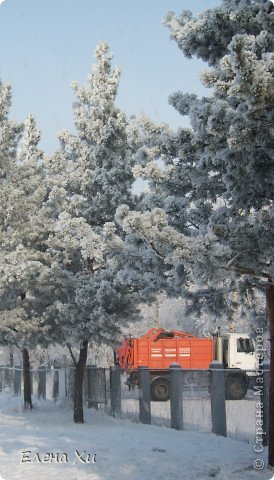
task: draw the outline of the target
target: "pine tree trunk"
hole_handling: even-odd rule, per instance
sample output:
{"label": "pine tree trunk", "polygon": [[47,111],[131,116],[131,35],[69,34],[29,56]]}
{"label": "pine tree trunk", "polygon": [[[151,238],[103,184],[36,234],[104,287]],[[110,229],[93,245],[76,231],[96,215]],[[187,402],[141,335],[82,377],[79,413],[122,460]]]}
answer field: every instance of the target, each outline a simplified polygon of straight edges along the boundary
{"label": "pine tree trunk", "polygon": [[23,361],[23,374],[24,394],[24,408],[27,409],[32,409],[31,388],[30,367],[29,357],[29,353],[27,349],[23,347],[22,351]]}
{"label": "pine tree trunk", "polygon": [[9,354],[10,364],[9,362],[10,367],[13,367],[14,365],[14,358],[12,346],[10,346],[9,349]]}
{"label": "pine tree trunk", "polygon": [[269,465],[274,468],[274,284],[269,284],[267,288],[266,297],[267,311],[269,324],[270,340],[270,374],[269,397],[269,460]]}
{"label": "pine tree trunk", "polygon": [[88,341],[83,341],[80,348],[80,353],[78,363],[77,361],[75,370],[74,393],[74,423],[84,423],[83,406],[83,388],[84,374],[86,366],[87,359],[88,345]]}

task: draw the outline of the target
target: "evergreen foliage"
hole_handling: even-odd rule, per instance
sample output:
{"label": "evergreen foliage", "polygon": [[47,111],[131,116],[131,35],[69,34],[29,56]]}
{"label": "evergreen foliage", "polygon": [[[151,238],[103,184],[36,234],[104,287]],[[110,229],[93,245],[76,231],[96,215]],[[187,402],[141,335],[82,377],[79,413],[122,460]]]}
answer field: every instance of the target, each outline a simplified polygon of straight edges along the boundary
{"label": "evergreen foliage", "polygon": [[55,257],[56,269],[55,276],[62,288],[52,303],[48,313],[55,322],[61,342],[81,342],[85,340],[104,341],[113,344],[121,329],[128,321],[138,317],[139,312],[138,305],[145,296],[149,300],[149,292],[153,292],[153,285],[149,285],[154,273],[148,274],[153,268],[149,265],[143,269],[144,265],[141,254],[139,263],[135,266],[133,261],[125,262],[125,258],[136,257],[136,250],[129,241],[125,242],[115,222],[115,212],[119,204],[126,202],[132,207],[134,206],[132,163],[134,144],[131,128],[125,115],[114,106],[120,77],[119,69],[111,67],[112,56],[107,45],[104,41],[96,47],[95,56],[97,61],[83,88],[74,82],[73,86],[77,100],[74,104],[76,135],[64,131],[60,137],[60,147],[54,156],[47,162],[48,182],[50,189],[47,204],[51,217],[55,217],[53,231],[48,240],[49,252]]}
{"label": "evergreen foliage", "polygon": [[[146,240],[151,249],[151,255],[163,256],[170,285],[187,297],[191,311],[199,315],[204,311],[214,313],[218,326],[221,316],[231,322],[236,308],[242,308],[236,312],[248,315],[255,329],[262,314],[256,308],[258,301],[257,293],[266,289],[268,280],[273,274],[273,147],[274,143],[273,134],[273,30],[274,8],[270,1],[225,0],[220,7],[206,11],[195,18],[185,11],[179,19],[172,13],[168,14],[165,21],[183,53],[190,57],[194,55],[208,62],[211,68],[202,73],[202,82],[211,89],[211,95],[203,98],[178,92],[169,97],[171,104],[183,115],[188,115],[191,123],[191,129],[181,129],[176,133],[150,128],[150,137],[138,158],[139,165],[135,172],[150,181],[152,191],[145,196],[140,213],[127,211],[121,220],[124,230]],[[159,159],[165,163],[160,168]]]}
{"label": "evergreen foliage", "polygon": [[40,133],[31,114],[21,127],[7,119],[8,109],[3,104],[1,110],[6,112],[6,116],[3,115],[1,124],[5,167],[5,173],[1,179],[0,205],[1,227],[1,285],[0,294],[1,298],[0,331],[1,342],[5,344],[13,344],[21,348],[34,347],[40,342],[45,344],[45,335],[48,329],[42,314],[49,301],[47,284],[49,280],[50,260],[45,253],[45,226],[41,217],[41,210],[47,191],[44,181],[42,162],[43,153],[37,147],[40,137]]}

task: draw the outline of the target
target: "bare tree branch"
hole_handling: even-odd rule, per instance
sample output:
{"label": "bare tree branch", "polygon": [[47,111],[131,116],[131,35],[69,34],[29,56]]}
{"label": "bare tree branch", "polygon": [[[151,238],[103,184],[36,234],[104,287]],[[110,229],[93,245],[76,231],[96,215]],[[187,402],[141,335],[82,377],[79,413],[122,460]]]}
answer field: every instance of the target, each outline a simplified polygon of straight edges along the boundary
{"label": "bare tree branch", "polygon": [[265,272],[259,272],[254,270],[247,267],[235,266],[227,264],[227,265],[222,266],[222,268],[228,271],[233,271],[237,273],[243,274],[256,276],[257,277],[261,277],[269,279],[269,274]]}
{"label": "bare tree branch", "polygon": [[258,252],[256,251],[250,252],[249,250],[245,250],[238,253],[224,266],[222,268],[229,271],[233,271],[237,273],[249,275],[252,275],[256,277],[261,277],[266,278],[269,280],[270,277],[268,273],[264,272],[259,272],[253,269],[251,269],[247,267],[238,266],[233,264],[238,258],[246,253],[258,254]]}
{"label": "bare tree branch", "polygon": [[70,344],[71,343],[67,343],[67,346],[69,350],[71,357],[75,366],[77,365],[77,363],[75,357],[73,353],[72,348]]}
{"label": "bare tree branch", "polygon": [[249,250],[245,250],[243,251],[238,253],[227,263],[227,267],[229,267],[233,264],[235,260],[241,256],[246,253],[259,253],[257,252],[250,252]]}
{"label": "bare tree branch", "polygon": [[139,233],[149,245],[159,258],[164,259],[165,259],[165,256],[159,252],[155,246],[144,233],[139,230],[138,231]]}

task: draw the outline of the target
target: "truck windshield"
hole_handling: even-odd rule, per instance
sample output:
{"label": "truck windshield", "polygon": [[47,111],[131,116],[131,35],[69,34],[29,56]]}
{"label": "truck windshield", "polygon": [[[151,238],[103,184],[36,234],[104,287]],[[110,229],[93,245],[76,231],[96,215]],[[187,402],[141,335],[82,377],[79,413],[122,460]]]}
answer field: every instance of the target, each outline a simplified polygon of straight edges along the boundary
{"label": "truck windshield", "polygon": [[254,345],[252,339],[248,338],[241,338],[237,339],[237,352],[251,353],[254,352]]}

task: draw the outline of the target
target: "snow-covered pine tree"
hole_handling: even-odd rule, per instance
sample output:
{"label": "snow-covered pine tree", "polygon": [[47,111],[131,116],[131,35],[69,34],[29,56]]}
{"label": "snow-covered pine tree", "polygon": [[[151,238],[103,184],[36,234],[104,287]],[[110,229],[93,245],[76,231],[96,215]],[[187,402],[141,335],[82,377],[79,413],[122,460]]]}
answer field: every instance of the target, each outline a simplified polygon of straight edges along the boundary
{"label": "snow-covered pine tree", "polygon": [[[235,272],[233,282],[237,282],[237,291],[250,297],[257,290],[265,292],[271,344],[270,424],[273,425],[274,411],[273,383],[274,361],[274,334],[273,237],[274,214],[273,203],[274,158],[273,151],[274,139],[273,122],[274,25],[274,7],[272,2],[263,0],[251,1],[243,0],[239,2],[224,1],[221,8],[207,12],[194,22],[179,19],[183,36],[187,40],[181,42],[177,36],[179,22],[171,15],[167,20],[173,36],[185,53],[192,53],[201,57],[212,65],[212,69],[203,73],[202,80],[205,85],[214,89],[214,97],[207,102],[196,99],[191,102],[187,97],[175,94],[170,101],[178,108],[190,116],[196,136],[204,149],[199,158],[197,171],[200,175],[204,171],[210,172],[213,178],[213,188],[208,188],[208,177],[199,184],[210,195],[212,190],[218,192],[215,183],[219,186],[219,194],[223,200],[219,206],[215,195],[215,206],[209,219],[208,226],[216,237],[219,244],[223,245],[229,252],[227,260],[223,259],[223,268],[228,272]],[[274,466],[274,432],[273,427],[270,431],[269,464]],[[196,37],[196,44],[190,47],[190,36]],[[210,48],[206,49],[211,34]]]}
{"label": "snow-covered pine tree", "polygon": [[83,422],[82,382],[87,355],[89,341],[108,342],[113,344],[121,326],[138,315],[138,303],[153,290],[149,274],[142,270],[140,264],[134,269],[125,263],[125,256],[138,255],[138,250],[131,244],[126,245],[115,228],[114,215],[118,204],[126,202],[132,206],[134,202],[131,189],[133,181],[132,168],[132,142],[129,138],[128,123],[124,114],[116,108],[115,102],[120,75],[119,68],[112,69],[111,64],[112,57],[107,44],[103,42],[96,48],[95,55],[97,62],[83,87],[73,84],[77,99],[74,105],[76,134],[63,132],[60,137],[60,148],[48,163],[50,191],[47,206],[56,217],[53,233],[47,242],[55,258],[63,288],[52,303],[51,312],[59,332],[59,340],[66,344],[80,344],[80,351],[77,359],[69,345],[75,367],[74,421],[78,423]]}
{"label": "snow-covered pine tree", "polygon": [[[228,300],[233,304],[233,291],[252,315],[255,292],[265,292],[271,343],[270,421],[273,426],[274,410],[274,341],[273,228],[274,224],[273,191],[274,168],[273,159],[273,85],[274,7],[272,2],[265,0],[223,0],[221,6],[206,11],[194,19],[189,12],[185,12],[178,18],[172,13],[165,18],[172,35],[186,56],[195,55],[207,62],[212,68],[202,74],[202,82],[211,89],[211,95],[203,98],[178,92],[171,96],[170,101],[181,114],[189,116],[192,129],[182,129],[163,146],[167,155],[166,163],[172,167],[167,173],[166,180],[158,178],[157,196],[165,192],[166,199],[160,198],[160,207],[144,213],[129,212],[123,209],[124,217],[120,215],[121,223],[127,232],[146,239],[153,255],[164,255],[168,273],[173,272],[175,278],[186,278],[196,291],[190,295],[204,297],[204,305],[220,315],[227,310]],[[270,430],[269,464],[274,466],[274,432]],[[145,177],[152,171],[151,165],[138,168]]]}
{"label": "snow-covered pine tree", "polygon": [[114,104],[117,93],[120,76],[120,70],[116,66],[112,71],[111,62],[112,56],[109,52],[108,44],[102,41],[95,50],[95,57],[97,61],[94,65],[85,85],[80,87],[77,82],[73,82],[73,87],[76,97],[74,108],[76,134],[74,135],[66,131],[60,135],[61,149],[54,155],[51,165],[51,171],[66,180],[65,188],[70,197],[69,207],[72,214],[78,216],[83,216],[90,225],[98,227],[112,220],[118,204],[131,202],[131,188],[133,180],[132,167],[132,159],[127,138],[127,118]]}
{"label": "snow-covered pine tree", "polygon": [[[1,226],[1,287],[0,336],[2,344],[15,345],[22,351],[24,378],[24,405],[28,408],[32,408],[29,367],[29,349],[40,343],[45,345],[48,329],[43,316],[44,308],[50,303],[47,285],[50,281],[51,261],[46,252],[45,240],[47,239],[46,220],[42,214],[43,202],[46,197],[47,190],[44,180],[42,164],[42,153],[37,146],[40,139],[40,133],[35,124],[34,118],[30,115],[25,122],[22,137],[19,143],[15,143],[13,138],[10,146],[6,145],[4,156],[7,166],[8,154],[10,150],[12,160],[6,173],[1,182],[0,204]],[[4,130],[2,138],[6,138]]]}
{"label": "snow-covered pine tree", "polygon": [[[234,217],[236,226],[245,212],[257,207],[264,210],[271,200],[271,184],[272,166],[268,159],[271,155],[272,75],[271,56],[272,42],[272,5],[268,2],[224,2],[223,6],[200,15],[197,22],[191,21],[187,23],[191,13],[184,13],[179,20],[170,14],[167,18],[167,23],[171,26],[174,37],[180,39],[180,45],[183,50],[189,44],[181,39],[190,39],[199,28],[197,55],[211,62],[215,43],[208,51],[207,58],[202,46],[208,44],[207,35],[219,38],[219,20],[224,26],[224,37],[231,31],[241,31],[241,36],[228,37],[233,41],[226,47],[227,56],[216,60],[216,71],[205,72],[203,76],[206,86],[215,86],[214,77],[219,86],[213,97],[201,98],[179,92],[173,95],[170,100],[181,114],[189,115],[193,129],[180,129],[177,134],[164,134],[155,128],[150,128],[150,136],[147,142],[149,146],[142,149],[136,173],[150,180],[152,191],[145,196],[142,207],[152,211],[155,206],[165,211],[168,225],[174,227],[176,233],[181,232],[189,237],[199,239],[204,230],[211,244],[221,227],[217,225],[220,214],[227,228],[232,228]],[[229,315],[232,302],[224,300],[224,283],[219,296],[214,298],[213,304],[217,303],[216,307]],[[248,289],[246,283],[243,288],[243,294],[248,292],[246,300],[246,307],[251,304],[253,287]],[[210,276],[219,280],[225,280],[222,273],[219,279],[213,262]],[[155,158],[165,161],[164,169],[155,163]],[[266,28],[255,40],[252,35],[261,29]],[[234,279],[236,291],[241,287],[238,281]],[[161,219],[162,212],[157,210],[153,213]],[[203,273],[195,261],[198,276]],[[228,279],[228,293],[231,288],[231,275]],[[254,176],[258,179],[259,187],[255,187]],[[246,71],[249,62],[252,66],[250,72]],[[251,76],[248,87],[244,81]],[[178,258],[176,268],[178,273],[180,267]],[[227,248],[228,244],[224,240],[221,244]],[[241,64],[244,56],[247,65]],[[234,66],[234,75],[232,72],[231,61]],[[234,78],[229,80],[228,72]],[[245,52],[240,56],[240,48]],[[204,291],[208,300],[208,291]],[[250,42],[249,47],[243,44]],[[211,268],[208,264],[208,275]],[[261,38],[265,38],[265,46]],[[261,91],[263,84],[265,93]],[[257,136],[253,135],[253,131],[257,132]],[[202,298],[202,290],[198,291]],[[195,42],[189,42],[192,47]],[[248,234],[245,239],[251,239]],[[201,277],[203,282],[207,278]],[[185,269],[182,263],[181,270]]]}
{"label": "snow-covered pine tree", "polygon": [[8,176],[9,172],[13,165],[15,160],[17,146],[22,130],[22,125],[18,125],[16,122],[9,119],[9,112],[11,105],[11,88],[9,84],[3,84],[0,79],[0,129],[1,133],[0,140],[0,176],[1,182],[5,180]]}

